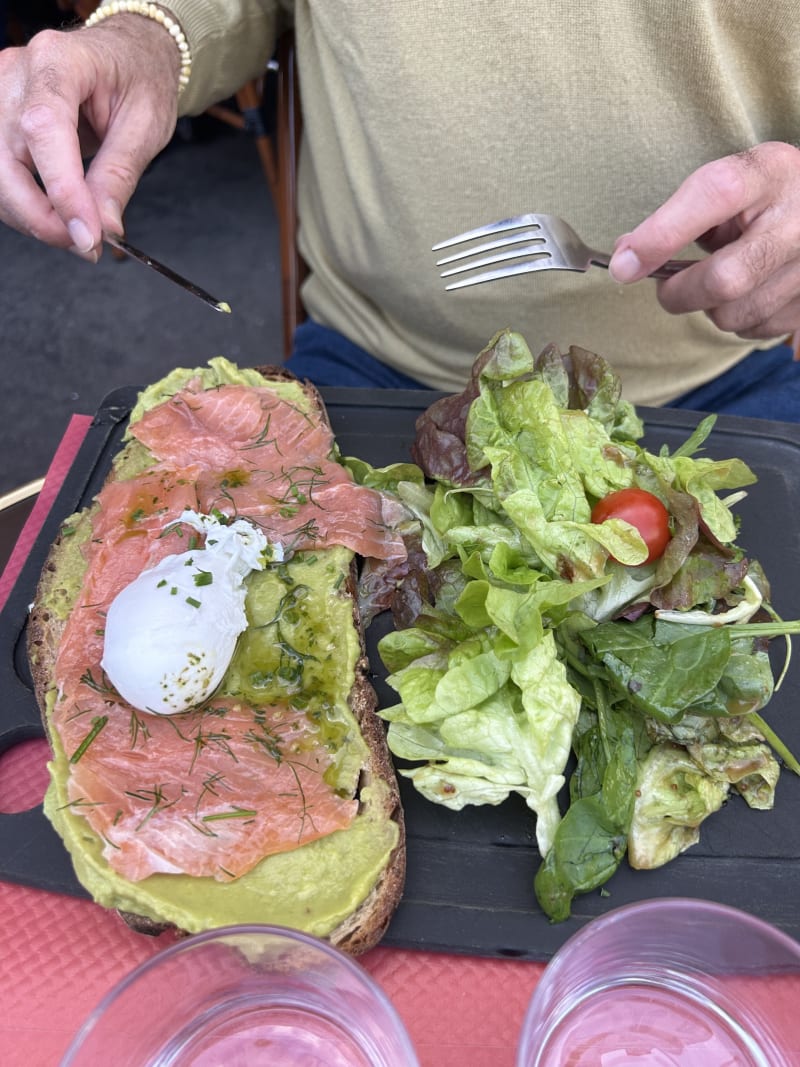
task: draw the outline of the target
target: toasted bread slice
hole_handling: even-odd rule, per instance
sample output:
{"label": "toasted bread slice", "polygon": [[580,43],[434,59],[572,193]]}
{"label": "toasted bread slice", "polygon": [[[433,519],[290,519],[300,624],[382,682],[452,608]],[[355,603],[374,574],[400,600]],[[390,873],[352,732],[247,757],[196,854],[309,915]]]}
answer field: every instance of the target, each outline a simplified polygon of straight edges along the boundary
{"label": "toasted bread slice", "polygon": [[[111,868],[102,855],[104,843],[71,802],[66,788],[70,765],[50,716],[56,699],[54,669],[65,626],[81,586],[82,544],[90,537],[93,506],[67,520],[44,565],[31,612],[28,629],[28,651],[35,691],[53,753],[45,811],[70,851],[78,879],[100,904],[116,909],[131,927],[143,933],[159,933],[170,927],[186,934],[221,925],[252,922],[295,926],[322,937],[351,954],[361,953],[379,942],[402,896],[405,872],[405,827],[395,773],[385,740],[385,728],[375,712],[377,700],[369,679],[363,632],[356,599],[356,563],[351,553],[335,550],[344,579],[334,595],[348,598],[352,623],[358,641],[348,700],[349,708],[364,744],[357,785],[358,812],[351,826],[286,852],[268,856],[234,882],[220,883],[211,878],[158,873],[132,884]],[[318,419],[328,421],[322,398],[309,383],[299,383],[279,368],[259,368],[267,384],[288,383],[301,392],[305,407]],[[212,361],[220,373],[230,373],[224,361]],[[108,477],[119,477],[118,465]]]}

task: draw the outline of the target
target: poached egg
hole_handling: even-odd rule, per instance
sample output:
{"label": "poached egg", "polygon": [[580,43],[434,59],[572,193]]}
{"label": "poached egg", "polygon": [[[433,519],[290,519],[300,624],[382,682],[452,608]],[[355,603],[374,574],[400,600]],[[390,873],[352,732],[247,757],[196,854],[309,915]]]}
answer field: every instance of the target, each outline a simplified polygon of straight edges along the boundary
{"label": "poached egg", "polygon": [[232,658],[238,637],[247,627],[244,580],[251,571],[263,569],[267,557],[279,563],[284,557],[281,544],[269,545],[263,532],[244,519],[225,523],[212,516],[186,510],[178,520],[205,535],[205,546],[165,557],[157,565],[146,570],[118,593],[107,612],[102,669],[119,694],[137,710],[163,715],[181,713],[206,701],[220,684]]}

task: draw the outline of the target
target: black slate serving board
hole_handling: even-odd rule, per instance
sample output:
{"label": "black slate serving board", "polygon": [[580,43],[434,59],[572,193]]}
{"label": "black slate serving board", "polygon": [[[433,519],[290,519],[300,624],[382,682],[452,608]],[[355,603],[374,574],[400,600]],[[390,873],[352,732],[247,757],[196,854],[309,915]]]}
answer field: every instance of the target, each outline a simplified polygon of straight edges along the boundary
{"label": "black slate serving board", "polygon": [[[532,815],[515,797],[498,807],[471,808],[457,814],[424,801],[401,779],[408,829],[408,878],[404,897],[384,941],[388,944],[453,952],[545,960],[586,921],[622,904],[657,896],[694,896],[740,907],[771,922],[800,940],[800,779],[784,771],[773,812],[753,812],[736,796],[703,826],[701,843],[662,869],[650,872],[633,871],[624,864],[604,890],[577,899],[571,920],[552,925],[538,908],[531,888],[538,863]],[[704,451],[714,458],[737,456],[748,462],[760,479],[737,509],[742,521],[739,542],[763,564],[773,583],[773,603],[783,618],[800,618],[800,426],[721,416]],[[29,679],[25,650],[26,615],[45,556],[64,517],[88,502],[100,487],[119,443],[138,390],[131,387],[110,393],[100,408],[0,618],[0,753],[23,740],[44,736]],[[416,417],[434,397],[421,392],[332,389],[322,390],[342,453],[360,456],[379,467],[409,457]],[[0,815],[0,879],[76,896],[86,896],[73,874],[69,857],[38,806],[25,813]],[[797,662],[769,706],[767,717],[780,736],[800,756],[800,666]],[[648,432],[644,443],[655,451],[663,444],[674,450],[689,434],[700,416],[688,412],[642,409]],[[387,687],[375,644],[390,623],[383,617],[372,625],[368,638],[374,681],[383,705],[394,703],[397,696]],[[784,642],[773,642],[777,665]]]}

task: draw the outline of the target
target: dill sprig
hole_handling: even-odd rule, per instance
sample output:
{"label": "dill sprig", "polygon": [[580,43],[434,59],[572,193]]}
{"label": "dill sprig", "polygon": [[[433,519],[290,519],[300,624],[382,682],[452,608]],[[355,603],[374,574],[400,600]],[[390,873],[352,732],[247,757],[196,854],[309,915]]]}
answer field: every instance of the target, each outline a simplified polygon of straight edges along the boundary
{"label": "dill sprig", "polygon": [[147,822],[157,814],[166,810],[179,801],[179,796],[170,801],[164,792],[164,786],[160,784],[155,784],[152,790],[148,789],[142,789],[138,791],[125,791],[125,795],[135,800],[152,805],[135,828],[136,833],[142,829]]}
{"label": "dill sprig", "polygon": [[101,672],[102,676],[100,682],[95,678],[90,668],[88,668],[80,677],[80,682],[99,694],[116,697],[116,692],[106,676],[105,672]]}

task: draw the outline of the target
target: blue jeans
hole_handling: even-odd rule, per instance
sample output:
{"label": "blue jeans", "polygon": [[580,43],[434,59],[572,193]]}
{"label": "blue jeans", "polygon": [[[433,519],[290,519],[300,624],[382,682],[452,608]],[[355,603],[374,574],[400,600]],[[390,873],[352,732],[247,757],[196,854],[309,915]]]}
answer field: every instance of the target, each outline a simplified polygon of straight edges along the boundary
{"label": "blue jeans", "polygon": [[299,378],[307,378],[318,386],[338,386],[372,388],[427,389],[428,387],[412,378],[382,363],[338,332],[307,319],[295,331],[292,356],[283,365]]}
{"label": "blue jeans", "polygon": [[770,349],[754,351],[722,375],[675,400],[669,406],[709,412],[739,415],[788,422],[800,422],[800,362],[795,361],[790,345],[780,345]]}
{"label": "blue jeans", "polygon": [[[724,374],[672,402],[669,406],[709,412],[740,415],[790,422],[800,422],[800,363],[793,360],[791,348],[786,344],[762,351],[755,351]],[[381,388],[424,389],[429,387],[384,364],[337,332],[308,320],[299,326],[295,335],[293,353],[285,366],[299,377],[309,379],[317,385]]]}

